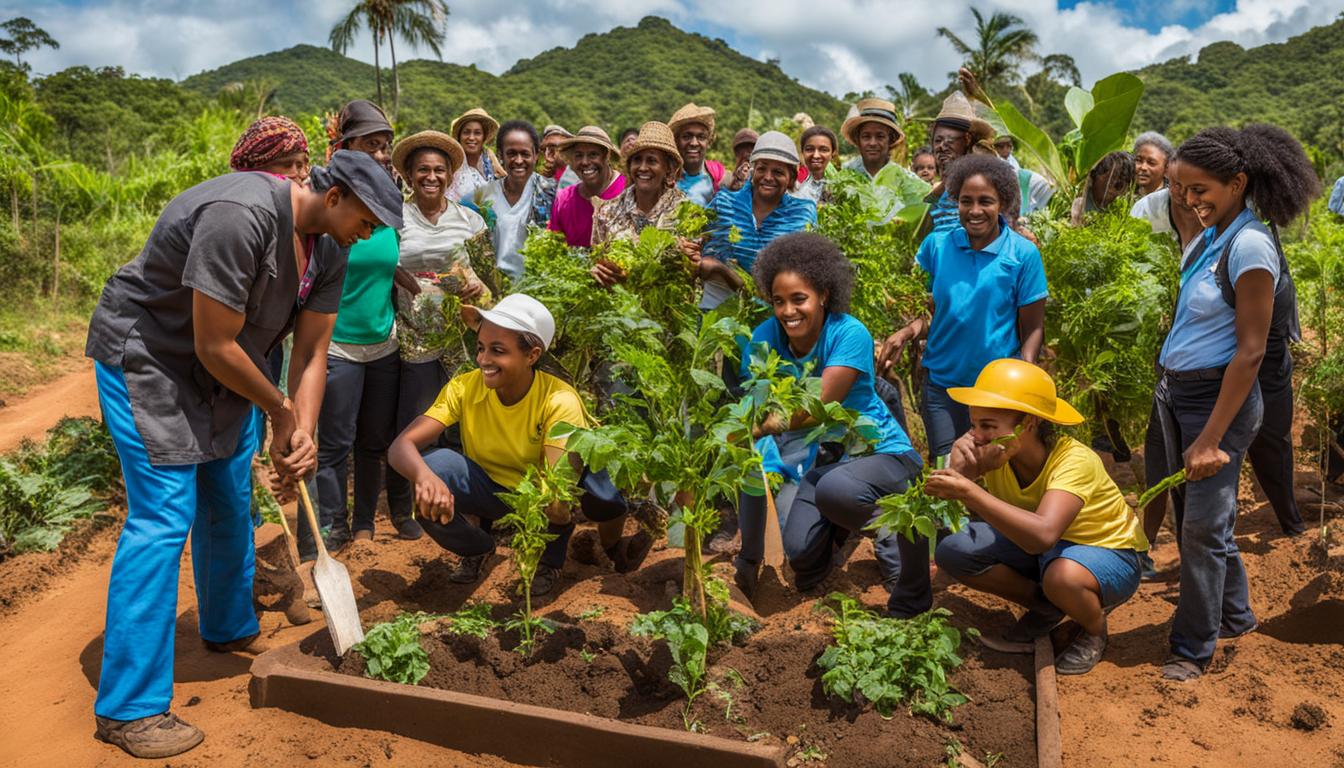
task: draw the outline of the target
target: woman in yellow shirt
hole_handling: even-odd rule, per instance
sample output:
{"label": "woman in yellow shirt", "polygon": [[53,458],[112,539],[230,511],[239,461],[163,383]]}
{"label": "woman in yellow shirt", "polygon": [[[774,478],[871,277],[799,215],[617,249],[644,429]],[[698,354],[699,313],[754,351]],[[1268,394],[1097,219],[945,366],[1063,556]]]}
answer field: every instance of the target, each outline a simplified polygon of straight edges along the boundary
{"label": "woman in yellow shirt", "polygon": [[929,495],[961,502],[979,518],[939,543],[934,557],[939,567],[970,587],[997,595],[1029,609],[1003,638],[1015,647],[1046,634],[1067,615],[1084,630],[1055,663],[1059,674],[1085,674],[1099,661],[1107,645],[1106,613],[1135,594],[1140,580],[1139,553],[1148,547],[1138,519],[1094,452],[1073,438],[1055,434],[1054,424],[1071,425],[1084,421],[1076,410],[1057,396],[1054,383],[1045,371],[1021,360],[1001,359],[990,362],[979,374],[974,387],[948,389],[951,398],[970,407],[972,429],[953,444],[948,469],[934,471],[924,487]]}
{"label": "woman in yellow shirt", "polygon": [[[534,367],[554,337],[555,322],[549,311],[535,299],[522,293],[506,296],[491,311],[463,305],[462,318],[477,331],[477,369],[451,379],[425,414],[416,418],[395,440],[387,453],[390,466],[412,482],[422,527],[437,543],[462,558],[451,578],[456,584],[477,582],[484,564],[495,548],[489,525],[510,511],[497,495],[515,488],[530,465],[550,466],[567,456],[564,439],[549,436],[553,427],[561,422],[587,427],[588,418],[577,392],[567,383]],[[652,541],[643,531],[627,539],[620,538],[628,505],[605,473],[584,471],[580,480],[580,505],[586,518],[597,523],[602,546],[618,571],[627,572],[637,567],[651,547]],[[560,575],[573,525],[569,508],[547,510],[554,539],[547,545],[532,585],[533,596],[548,593]],[[463,452],[440,448],[421,455],[452,424],[460,424]],[[481,525],[472,524],[457,511],[477,516]]]}

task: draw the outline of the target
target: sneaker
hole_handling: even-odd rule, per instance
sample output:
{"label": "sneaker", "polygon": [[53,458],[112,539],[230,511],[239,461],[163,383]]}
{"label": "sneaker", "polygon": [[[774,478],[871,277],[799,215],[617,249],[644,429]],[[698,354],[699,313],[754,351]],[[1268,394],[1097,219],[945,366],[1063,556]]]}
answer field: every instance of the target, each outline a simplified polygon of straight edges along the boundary
{"label": "sneaker", "polygon": [[1174,655],[1166,660],[1161,668],[1161,676],[1165,679],[1180,682],[1186,682],[1200,678],[1204,672],[1204,666],[1192,660]]}
{"label": "sneaker", "polygon": [[1153,560],[1148,552],[1140,552],[1138,555],[1141,568],[1141,582],[1149,582],[1156,581],[1159,577]]}
{"label": "sneaker", "polygon": [[332,531],[324,536],[324,542],[329,555],[336,555],[343,551],[353,540],[351,536],[348,532],[340,531]]}
{"label": "sneaker", "polygon": [[95,738],[118,747],[136,758],[157,759],[171,757],[191,750],[204,740],[204,733],[199,729],[181,720],[171,712],[127,721],[121,721],[95,716]]}
{"label": "sneaker", "polygon": [[628,573],[637,569],[645,559],[652,548],[654,542],[651,536],[642,529],[630,537],[621,539],[612,547],[604,551],[613,564],[615,571],[619,573]]}
{"label": "sneaker", "polygon": [[397,538],[404,540],[413,541],[422,538],[424,534],[423,528],[414,517],[408,517],[395,524],[397,529]]}
{"label": "sneaker", "polygon": [[1243,637],[1256,631],[1259,627],[1258,621],[1253,621],[1251,625],[1242,629],[1234,629],[1225,625],[1221,626],[1218,634],[1218,638],[1224,640],[1234,640]]}
{"label": "sneaker", "polygon": [[532,597],[539,597],[550,593],[561,576],[560,570],[544,564],[539,564],[533,578],[530,591]]}
{"label": "sneaker", "polygon": [[463,584],[475,583],[479,580],[485,563],[491,553],[461,557],[458,566],[448,577],[452,583]]}
{"label": "sneaker", "polygon": [[1107,634],[1095,635],[1082,631],[1068,648],[1057,657],[1055,664],[1057,673],[1063,675],[1078,675],[1087,673],[1100,661],[1108,644]]}

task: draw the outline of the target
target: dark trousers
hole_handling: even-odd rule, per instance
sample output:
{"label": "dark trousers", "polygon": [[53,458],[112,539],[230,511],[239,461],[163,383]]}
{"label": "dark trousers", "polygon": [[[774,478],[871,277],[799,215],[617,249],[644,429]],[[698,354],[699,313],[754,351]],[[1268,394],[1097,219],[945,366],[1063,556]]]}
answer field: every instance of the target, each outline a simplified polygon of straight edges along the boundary
{"label": "dark trousers", "polygon": [[1292,385],[1293,359],[1285,348],[1281,355],[1273,359],[1267,356],[1262,363],[1258,377],[1263,401],[1263,423],[1246,453],[1253,471],[1273,510],[1284,533],[1292,536],[1306,530],[1294,494],[1294,469],[1292,435],[1294,396]]}
{"label": "dark trousers", "polygon": [[[431,406],[450,378],[440,360],[420,363],[400,362],[398,391],[396,396],[395,425],[394,437],[402,431]],[[413,498],[413,490],[409,482],[389,466],[386,475],[386,484],[389,500],[389,510],[396,520],[410,515]],[[441,447],[461,448],[458,425],[449,428],[428,448]],[[398,500],[396,506],[392,505],[394,497]]]}
{"label": "dark trousers", "polygon": [[[455,514],[448,524],[443,524],[423,518],[419,520],[426,533],[444,548],[460,556],[482,555],[493,551],[496,543],[488,528],[477,526],[464,517],[469,514],[477,516],[485,526],[508,514],[510,509],[496,494],[511,490],[495,482],[477,463],[457,451],[441,448],[429,451],[424,457],[426,464],[447,486],[454,496]],[[594,522],[603,522],[619,518],[628,512],[626,502],[605,471],[596,473],[585,470],[580,479],[580,505],[585,517]],[[547,531],[557,537],[548,543],[540,559],[541,563],[557,569],[561,568],[565,561],[569,539],[575,527],[573,523],[562,525],[551,523]]]}
{"label": "dark trousers", "polygon": [[[318,460],[317,487],[322,526],[330,524],[334,536],[348,535],[350,531],[373,530],[377,500],[383,486],[383,470],[387,449],[395,435],[395,424],[400,368],[399,356],[395,352],[372,362],[358,363],[329,356],[326,389],[318,424]],[[388,489],[389,507],[396,522],[409,514],[411,501],[409,484]],[[347,515],[347,463],[354,454],[354,503],[352,515]]]}
{"label": "dark trousers", "polygon": [[[1237,516],[1237,492],[1241,463],[1260,425],[1263,407],[1257,381],[1218,445],[1232,460],[1212,477],[1173,488],[1172,497],[1181,563],[1179,598],[1170,634],[1172,654],[1204,664],[1212,658],[1219,633],[1235,634],[1248,630],[1256,621],[1251,609],[1247,576],[1233,535]],[[1181,468],[1184,454],[1206,425],[1221,388],[1221,379],[1178,381],[1168,375],[1159,379],[1155,393],[1156,414],[1163,435],[1168,465],[1162,472],[1163,477]]]}
{"label": "dark trousers", "polygon": [[[884,496],[904,491],[908,483],[920,470],[919,458],[912,453],[903,455],[875,454],[817,468],[805,475],[791,506],[782,532],[784,549],[799,589],[805,590],[821,582],[831,570],[834,551],[852,534],[862,534],[864,528],[877,514],[876,500]],[[890,547],[878,546],[878,558],[890,558],[894,553]],[[893,570],[900,568],[900,561],[887,564]]]}
{"label": "dark trousers", "polygon": [[924,381],[920,412],[925,427],[930,459],[949,454],[954,441],[968,431],[971,425],[968,407],[951,399],[945,388],[933,383],[926,375]]}

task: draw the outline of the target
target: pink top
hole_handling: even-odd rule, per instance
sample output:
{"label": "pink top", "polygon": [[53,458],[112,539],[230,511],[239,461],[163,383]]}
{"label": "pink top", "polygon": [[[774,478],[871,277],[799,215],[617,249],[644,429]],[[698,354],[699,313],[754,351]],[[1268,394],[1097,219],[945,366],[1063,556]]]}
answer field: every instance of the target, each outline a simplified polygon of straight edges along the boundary
{"label": "pink top", "polygon": [[[556,195],[547,229],[564,233],[568,245],[572,247],[590,247],[592,235],[592,224],[595,211],[591,202],[583,195],[582,184],[575,184],[559,191]],[[607,188],[598,196],[604,201],[616,198],[625,188],[626,180],[623,175],[617,174]]]}

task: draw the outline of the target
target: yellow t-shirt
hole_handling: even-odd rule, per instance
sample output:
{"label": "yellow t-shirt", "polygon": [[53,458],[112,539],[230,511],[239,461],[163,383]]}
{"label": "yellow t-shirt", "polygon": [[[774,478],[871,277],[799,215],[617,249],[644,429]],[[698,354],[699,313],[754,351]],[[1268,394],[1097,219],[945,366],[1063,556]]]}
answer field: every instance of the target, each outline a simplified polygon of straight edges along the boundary
{"label": "yellow t-shirt", "polygon": [[583,427],[590,425],[578,393],[567,383],[547,373],[537,371],[531,388],[523,399],[509,407],[501,403],[496,392],[484,385],[481,371],[474,370],[452,378],[424,415],[448,426],[459,422],[465,455],[482,467],[494,482],[511,489],[520,483],[528,465],[541,465],[544,446],[564,447],[566,440],[548,438],[553,425],[563,422]]}
{"label": "yellow t-shirt", "polygon": [[1138,518],[1106,471],[1099,457],[1085,445],[1067,436],[1059,436],[1039,476],[1026,488],[1020,487],[1016,476],[1008,464],[984,475],[985,488],[995,497],[1023,509],[1035,512],[1047,490],[1062,490],[1083,500],[1083,507],[1063,534],[1062,539],[1075,543],[1114,549],[1133,549],[1146,552],[1148,544]]}

